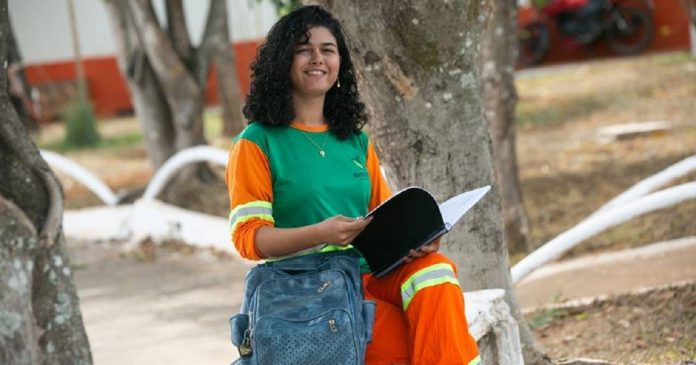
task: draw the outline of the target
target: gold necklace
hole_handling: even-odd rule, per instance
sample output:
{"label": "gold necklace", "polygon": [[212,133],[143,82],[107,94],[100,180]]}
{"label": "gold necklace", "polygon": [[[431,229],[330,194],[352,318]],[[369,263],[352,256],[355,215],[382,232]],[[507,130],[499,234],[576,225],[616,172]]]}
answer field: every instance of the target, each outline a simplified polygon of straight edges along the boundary
{"label": "gold necklace", "polygon": [[324,148],[328,138],[328,132],[326,133],[325,138],[321,146],[320,146],[311,138],[304,131],[300,130],[305,137],[319,150],[319,154],[320,154],[322,158],[325,157],[325,152]]}

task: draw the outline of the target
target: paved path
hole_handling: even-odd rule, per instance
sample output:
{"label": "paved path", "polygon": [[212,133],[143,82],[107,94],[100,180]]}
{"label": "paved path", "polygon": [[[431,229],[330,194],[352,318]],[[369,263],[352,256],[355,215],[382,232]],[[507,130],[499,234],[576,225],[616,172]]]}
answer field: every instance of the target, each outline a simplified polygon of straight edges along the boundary
{"label": "paved path", "polygon": [[646,287],[652,287],[681,281],[696,280],[696,236],[683,239],[653,244],[648,246],[616,252],[586,256],[545,266],[534,272],[516,285],[515,289],[519,303],[524,308],[538,306],[564,300],[598,296],[599,295],[624,293]]}
{"label": "paved path", "polygon": [[[118,248],[108,245],[71,243],[70,249],[83,315],[95,362],[99,365],[185,365],[229,364],[236,356],[236,351],[229,342],[229,331],[226,319],[238,309],[243,289],[243,278],[250,264],[231,259],[221,259],[205,254],[180,254],[158,250],[154,260],[122,254]],[[696,279],[696,238],[654,245],[639,249],[575,260],[548,266],[526,278],[516,289],[523,307],[552,302],[557,293],[565,299],[628,291],[642,287]]]}
{"label": "paved path", "polygon": [[145,260],[134,257],[124,257],[115,247],[82,244],[71,248],[71,255],[82,312],[95,364],[100,365],[190,365],[229,364],[236,356],[236,350],[231,345],[227,318],[239,308],[244,279],[248,266],[241,262],[197,254],[189,255],[162,252],[153,260]]}

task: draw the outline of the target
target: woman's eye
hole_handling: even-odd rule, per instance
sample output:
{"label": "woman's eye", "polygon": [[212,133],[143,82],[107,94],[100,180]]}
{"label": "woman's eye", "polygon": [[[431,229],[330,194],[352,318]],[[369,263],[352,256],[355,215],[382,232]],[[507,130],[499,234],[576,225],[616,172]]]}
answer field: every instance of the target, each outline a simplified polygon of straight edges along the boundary
{"label": "woman's eye", "polygon": [[296,50],[296,53],[304,53],[308,52],[308,49],[304,48]]}

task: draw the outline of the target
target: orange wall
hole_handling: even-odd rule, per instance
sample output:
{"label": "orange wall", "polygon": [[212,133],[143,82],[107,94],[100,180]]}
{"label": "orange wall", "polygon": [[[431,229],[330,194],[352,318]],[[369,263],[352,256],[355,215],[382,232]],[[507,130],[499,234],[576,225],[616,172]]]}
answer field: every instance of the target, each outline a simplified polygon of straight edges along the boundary
{"label": "orange wall", "polygon": [[[653,43],[644,53],[684,50],[690,49],[689,28],[689,22],[686,13],[681,4],[681,0],[653,0],[654,10],[652,15],[655,28]],[[578,46],[573,44],[559,35],[554,23],[551,22],[550,50],[542,64],[555,64],[617,56],[609,50],[606,42],[600,40],[597,44],[590,46]],[[525,24],[533,18],[534,11],[531,7],[519,8],[518,17],[518,24]],[[638,5],[642,3],[637,0],[627,0],[627,2]]]}
{"label": "orange wall", "polygon": [[[132,111],[132,105],[127,85],[119,70],[115,56],[88,58],[83,60],[90,98],[97,114],[101,116],[109,116]],[[35,86],[43,84],[75,80],[76,76],[74,63],[69,61],[28,65],[25,69],[30,86]],[[245,96],[249,92],[250,78],[250,71],[249,67],[256,53],[256,49],[261,42],[261,40],[234,43],[233,47],[236,55],[236,67],[240,85],[241,96]],[[218,103],[217,82],[213,68],[209,74],[206,92],[206,103],[210,105]]]}

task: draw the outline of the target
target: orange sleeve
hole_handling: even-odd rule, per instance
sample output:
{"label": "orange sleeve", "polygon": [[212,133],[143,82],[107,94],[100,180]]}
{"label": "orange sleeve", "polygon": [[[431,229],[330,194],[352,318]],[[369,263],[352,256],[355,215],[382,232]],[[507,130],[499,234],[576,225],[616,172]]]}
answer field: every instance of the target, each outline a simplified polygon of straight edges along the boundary
{"label": "orange sleeve", "polygon": [[257,230],[263,226],[274,226],[272,211],[273,193],[269,166],[267,157],[255,143],[245,139],[241,138],[232,147],[226,171],[226,181],[228,189],[231,211],[229,217],[230,236],[232,242],[241,256],[251,260],[259,260],[265,258],[256,248],[255,237]]}
{"label": "orange sleeve", "polygon": [[371,196],[368,210],[369,212],[391,196],[392,194],[391,190],[385,178],[384,177],[380,168],[380,164],[373,143],[370,141],[368,145],[368,149],[366,161],[367,169],[370,177],[371,185]]}

